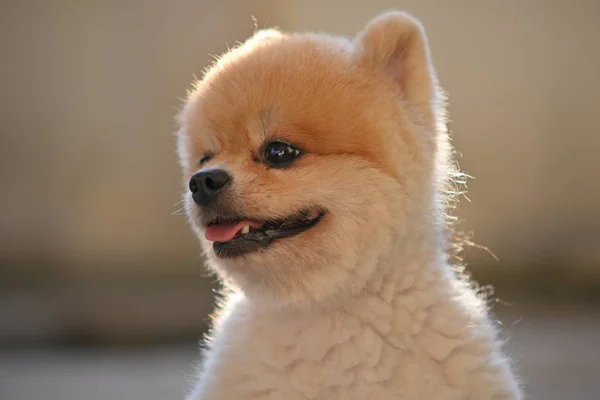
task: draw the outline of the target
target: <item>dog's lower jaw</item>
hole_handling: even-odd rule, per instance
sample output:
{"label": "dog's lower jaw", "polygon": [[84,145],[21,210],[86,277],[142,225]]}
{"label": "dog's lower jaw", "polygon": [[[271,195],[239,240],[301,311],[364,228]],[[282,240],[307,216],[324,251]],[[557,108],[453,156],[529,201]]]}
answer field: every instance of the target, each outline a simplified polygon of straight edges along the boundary
{"label": "dog's lower jaw", "polygon": [[456,278],[444,258],[433,246],[429,253],[426,246],[412,245],[420,252],[413,254],[391,254],[380,262],[380,274],[373,277],[359,295],[327,309],[265,310],[264,303],[238,294],[231,296],[217,323],[216,331],[204,360],[199,382],[188,400],[239,399],[372,399],[521,399],[520,390],[508,364],[502,354],[495,330],[487,316],[485,306],[462,281]]}

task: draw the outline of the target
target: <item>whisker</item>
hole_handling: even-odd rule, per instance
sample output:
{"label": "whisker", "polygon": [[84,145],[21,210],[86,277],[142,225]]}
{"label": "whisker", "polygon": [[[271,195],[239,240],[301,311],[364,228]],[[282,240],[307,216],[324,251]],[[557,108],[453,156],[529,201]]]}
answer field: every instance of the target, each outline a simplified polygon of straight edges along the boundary
{"label": "whisker", "polygon": [[181,207],[183,208],[180,208],[171,213],[171,215],[184,216],[186,215],[185,208],[186,207]]}

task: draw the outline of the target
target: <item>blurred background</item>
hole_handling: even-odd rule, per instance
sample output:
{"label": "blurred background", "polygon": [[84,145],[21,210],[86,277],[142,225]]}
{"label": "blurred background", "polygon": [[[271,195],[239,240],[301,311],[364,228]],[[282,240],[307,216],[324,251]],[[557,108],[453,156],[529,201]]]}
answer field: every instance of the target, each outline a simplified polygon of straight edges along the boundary
{"label": "blurred background", "polygon": [[494,311],[506,327],[507,349],[513,356],[531,399],[597,399],[600,388],[600,132],[600,3],[596,0],[315,1],[285,0],[57,1],[25,0],[0,2],[0,381],[0,399],[92,400],[113,398],[178,399],[184,395],[198,357],[197,344],[211,312],[214,281],[203,270],[199,247],[176,207],[182,187],[174,148],[174,116],[194,75],[200,76],[210,59],[253,33],[255,16],[259,27],[317,31],[353,36],[374,15],[391,7],[404,9],[421,19],[426,27],[440,79],[450,96],[451,127],[463,170],[477,179],[469,180],[469,202],[463,199],[458,214],[462,230],[475,232],[474,242],[490,248],[500,261],[473,246],[463,254],[475,279],[494,286]]}

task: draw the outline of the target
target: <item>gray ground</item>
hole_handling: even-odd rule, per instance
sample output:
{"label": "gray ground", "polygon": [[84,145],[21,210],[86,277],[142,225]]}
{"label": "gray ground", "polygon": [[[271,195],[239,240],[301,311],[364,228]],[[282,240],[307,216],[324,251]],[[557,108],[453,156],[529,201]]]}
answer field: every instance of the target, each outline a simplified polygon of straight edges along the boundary
{"label": "gray ground", "polygon": [[[129,349],[88,349],[2,350],[0,357],[0,400],[78,400],[139,399],[150,400],[181,399],[190,382],[194,363],[197,359],[197,352],[194,344],[176,346]],[[600,310],[571,309],[556,315],[546,315],[529,310],[526,317],[503,317],[506,326],[511,333],[507,349],[516,359],[530,399],[557,400],[600,399]]]}

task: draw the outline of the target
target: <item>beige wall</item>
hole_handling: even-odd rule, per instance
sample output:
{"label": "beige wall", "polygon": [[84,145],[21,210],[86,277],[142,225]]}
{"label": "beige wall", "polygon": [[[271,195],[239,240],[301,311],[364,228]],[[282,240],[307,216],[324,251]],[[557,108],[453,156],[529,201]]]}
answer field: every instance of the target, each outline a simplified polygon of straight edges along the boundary
{"label": "beige wall", "polygon": [[[34,1],[0,5],[0,86],[0,178],[3,186],[0,198],[0,262],[7,267],[84,271],[92,268],[103,271],[139,268],[170,272],[195,267],[200,254],[182,216],[171,216],[179,196],[180,184],[172,137],[173,118],[193,74],[200,75],[211,54],[216,54],[253,32],[252,14],[260,24],[290,30],[316,30],[351,35],[383,8],[402,7],[422,19],[428,31],[439,76],[450,96],[454,142],[462,153],[461,166],[477,179],[469,182],[471,203],[463,201],[459,217],[467,219],[462,228],[477,232],[476,240],[491,247],[502,261],[502,267],[558,263],[573,256],[600,269],[600,162],[596,153],[600,147],[600,78],[600,3],[594,0],[464,1],[230,1]],[[480,265],[493,261],[488,257],[480,257]]]}

